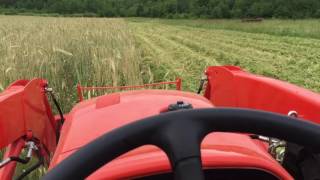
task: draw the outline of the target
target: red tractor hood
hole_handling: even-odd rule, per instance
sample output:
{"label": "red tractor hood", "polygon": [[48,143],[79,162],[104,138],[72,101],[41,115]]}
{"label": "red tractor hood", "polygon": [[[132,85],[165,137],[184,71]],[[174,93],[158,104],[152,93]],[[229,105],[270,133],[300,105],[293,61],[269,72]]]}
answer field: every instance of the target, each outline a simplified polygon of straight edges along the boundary
{"label": "red tractor hood", "polygon": [[[51,169],[67,157],[89,142],[105,133],[134,121],[159,114],[166,109],[170,104],[174,104],[178,101],[182,101],[192,104],[193,108],[214,108],[211,102],[205,98],[191,93],[176,91],[144,90],[142,91],[133,91],[106,95],[80,103],[74,107],[72,111],[67,115],[65,123],[61,132],[60,141],[50,166]],[[204,168],[246,168],[259,169],[270,173],[282,179],[293,179],[268,153],[266,145],[256,140],[252,140],[247,134],[225,133],[216,132],[208,135],[204,140],[201,147],[202,159]],[[154,146],[143,146],[123,155],[110,163],[101,168],[89,177],[89,179],[103,178],[104,179],[123,179],[171,171],[168,159],[163,151]]]}

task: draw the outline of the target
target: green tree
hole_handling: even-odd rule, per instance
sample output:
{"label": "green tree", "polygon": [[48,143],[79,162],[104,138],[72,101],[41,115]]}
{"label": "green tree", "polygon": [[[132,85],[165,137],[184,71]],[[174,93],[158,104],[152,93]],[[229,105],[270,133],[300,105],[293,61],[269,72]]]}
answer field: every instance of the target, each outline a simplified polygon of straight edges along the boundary
{"label": "green tree", "polygon": [[272,17],[273,13],[273,7],[271,2],[269,1],[263,1],[261,2],[256,2],[252,4],[248,11],[248,15],[254,17]]}
{"label": "green tree", "polygon": [[189,0],[177,0],[177,12],[180,13],[187,13],[189,12],[190,4],[189,5]]}
{"label": "green tree", "polygon": [[80,13],[94,13],[100,16],[135,16],[158,17],[190,17],[190,15],[200,17],[223,18],[264,17],[297,18],[302,18],[319,17],[320,0],[0,0],[0,7],[9,8],[14,8],[39,12],[42,11],[65,14]]}
{"label": "green tree", "polygon": [[144,8],[142,4],[139,4],[136,10],[136,15],[139,16],[144,16]]}

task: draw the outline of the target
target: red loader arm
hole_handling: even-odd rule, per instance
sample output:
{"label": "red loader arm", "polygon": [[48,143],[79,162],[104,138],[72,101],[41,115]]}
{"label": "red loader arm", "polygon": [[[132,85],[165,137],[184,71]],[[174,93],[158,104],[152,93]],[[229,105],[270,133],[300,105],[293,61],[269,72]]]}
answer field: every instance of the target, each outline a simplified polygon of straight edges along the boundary
{"label": "red loader arm", "polygon": [[[56,145],[56,130],[57,126],[48,101],[45,90],[47,83],[45,80],[39,79],[35,79],[30,81],[26,80],[19,80],[10,85],[4,92],[0,93],[0,149],[7,147],[6,152],[3,159],[15,156],[18,157],[25,145],[27,141],[31,140],[36,142],[39,148],[41,148],[42,156],[48,157],[50,152],[54,152]],[[16,162],[9,162],[7,165],[0,169],[0,179],[11,179],[15,168]]]}
{"label": "red loader arm", "polygon": [[285,82],[261,76],[254,75],[244,71],[235,66],[213,66],[207,68],[206,73],[208,81],[205,93],[205,97],[209,99],[216,107],[234,107],[255,109],[262,110],[284,114],[287,114],[291,111],[296,111],[299,117],[305,119],[310,120],[316,123],[320,123],[320,95],[310,91]]}

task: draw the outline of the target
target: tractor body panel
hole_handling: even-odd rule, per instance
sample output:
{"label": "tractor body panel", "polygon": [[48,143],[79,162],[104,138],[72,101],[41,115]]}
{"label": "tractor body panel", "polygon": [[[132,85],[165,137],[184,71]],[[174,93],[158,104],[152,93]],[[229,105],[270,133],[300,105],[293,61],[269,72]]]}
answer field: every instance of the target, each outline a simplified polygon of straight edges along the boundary
{"label": "tractor body panel", "polygon": [[[310,91],[282,81],[248,73],[235,66],[213,66],[206,69],[207,81],[204,96],[186,92],[167,90],[145,90],[116,93],[106,95],[83,101],[83,90],[146,88],[152,86],[175,84],[177,90],[181,90],[181,80],[137,86],[111,87],[84,87],[78,86],[78,93],[81,101],[65,117],[65,121],[60,131],[59,120],[53,114],[46,94],[47,82],[41,79],[27,80],[19,80],[9,86],[5,91],[0,94],[0,148],[7,147],[3,158],[8,158],[12,156],[18,156],[24,148],[27,141],[35,141],[41,150],[41,155],[47,159],[46,164],[50,164],[50,169],[58,165],[62,161],[88,143],[100,136],[117,128],[138,120],[164,113],[168,110],[168,106],[181,101],[191,104],[195,108],[231,107],[255,109],[284,114],[295,110],[299,118],[316,123],[320,123],[320,95]],[[252,139],[249,135],[242,133],[228,133],[216,132],[208,135],[201,144],[202,161],[204,169],[222,169],[226,168],[257,169],[271,174],[281,179],[293,179],[285,170],[268,152],[268,144],[261,141]],[[88,179],[126,179],[170,172],[171,168],[167,157],[163,151],[154,146],[149,146],[140,147],[125,154],[107,164],[91,175]],[[17,162],[11,162],[0,170],[0,179],[11,179]],[[56,138],[60,136],[58,143]]]}
{"label": "tractor body panel", "polygon": [[[117,93],[102,96],[89,100],[80,103],[74,107],[67,117],[61,133],[60,141],[51,164],[50,169],[83,146],[101,135],[105,133],[134,121],[165,112],[170,104],[174,104],[178,101],[183,101],[192,104],[193,108],[214,108],[212,103],[202,96],[180,91],[148,90]],[[290,177],[286,172],[268,153],[266,144],[252,139],[247,134],[227,133],[216,132],[207,136],[202,143],[201,147],[203,164],[205,168],[209,169],[216,168],[230,168],[259,169],[263,171],[269,172],[277,177],[290,179]],[[89,177],[89,179],[105,178],[108,179],[123,179],[167,172],[171,171],[169,162],[164,152],[154,146],[149,145],[138,148],[123,155],[100,169]]]}
{"label": "tractor body panel", "polygon": [[279,80],[249,73],[236,66],[212,66],[207,68],[206,73],[208,81],[205,93],[205,97],[211,101],[216,107],[226,107],[245,108],[261,110],[287,115],[291,111],[295,111],[298,113],[298,117],[318,124],[320,123],[320,100],[320,96],[319,94],[295,85]]}

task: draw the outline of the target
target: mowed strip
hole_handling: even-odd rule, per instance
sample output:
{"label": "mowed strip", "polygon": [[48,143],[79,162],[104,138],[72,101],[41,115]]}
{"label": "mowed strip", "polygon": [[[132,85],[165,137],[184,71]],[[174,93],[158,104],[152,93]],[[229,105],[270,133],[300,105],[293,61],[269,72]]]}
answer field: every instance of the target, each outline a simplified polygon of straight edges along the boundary
{"label": "mowed strip", "polygon": [[[140,44],[149,44],[140,48],[145,49],[145,53],[149,58],[150,63],[158,63],[162,66],[168,67],[171,75],[178,75],[184,78],[186,83],[184,87],[188,90],[196,90],[201,73],[207,65],[223,65],[227,64],[240,66],[248,71],[276,78],[294,83],[316,91],[320,91],[320,76],[319,72],[320,68],[320,40],[316,39],[296,37],[279,36],[257,33],[250,33],[231,30],[211,29],[199,28],[177,25],[160,23],[156,21],[130,22],[129,25],[135,29],[135,35]],[[167,78],[173,78],[168,75]],[[163,77],[156,77],[161,79]]]}

